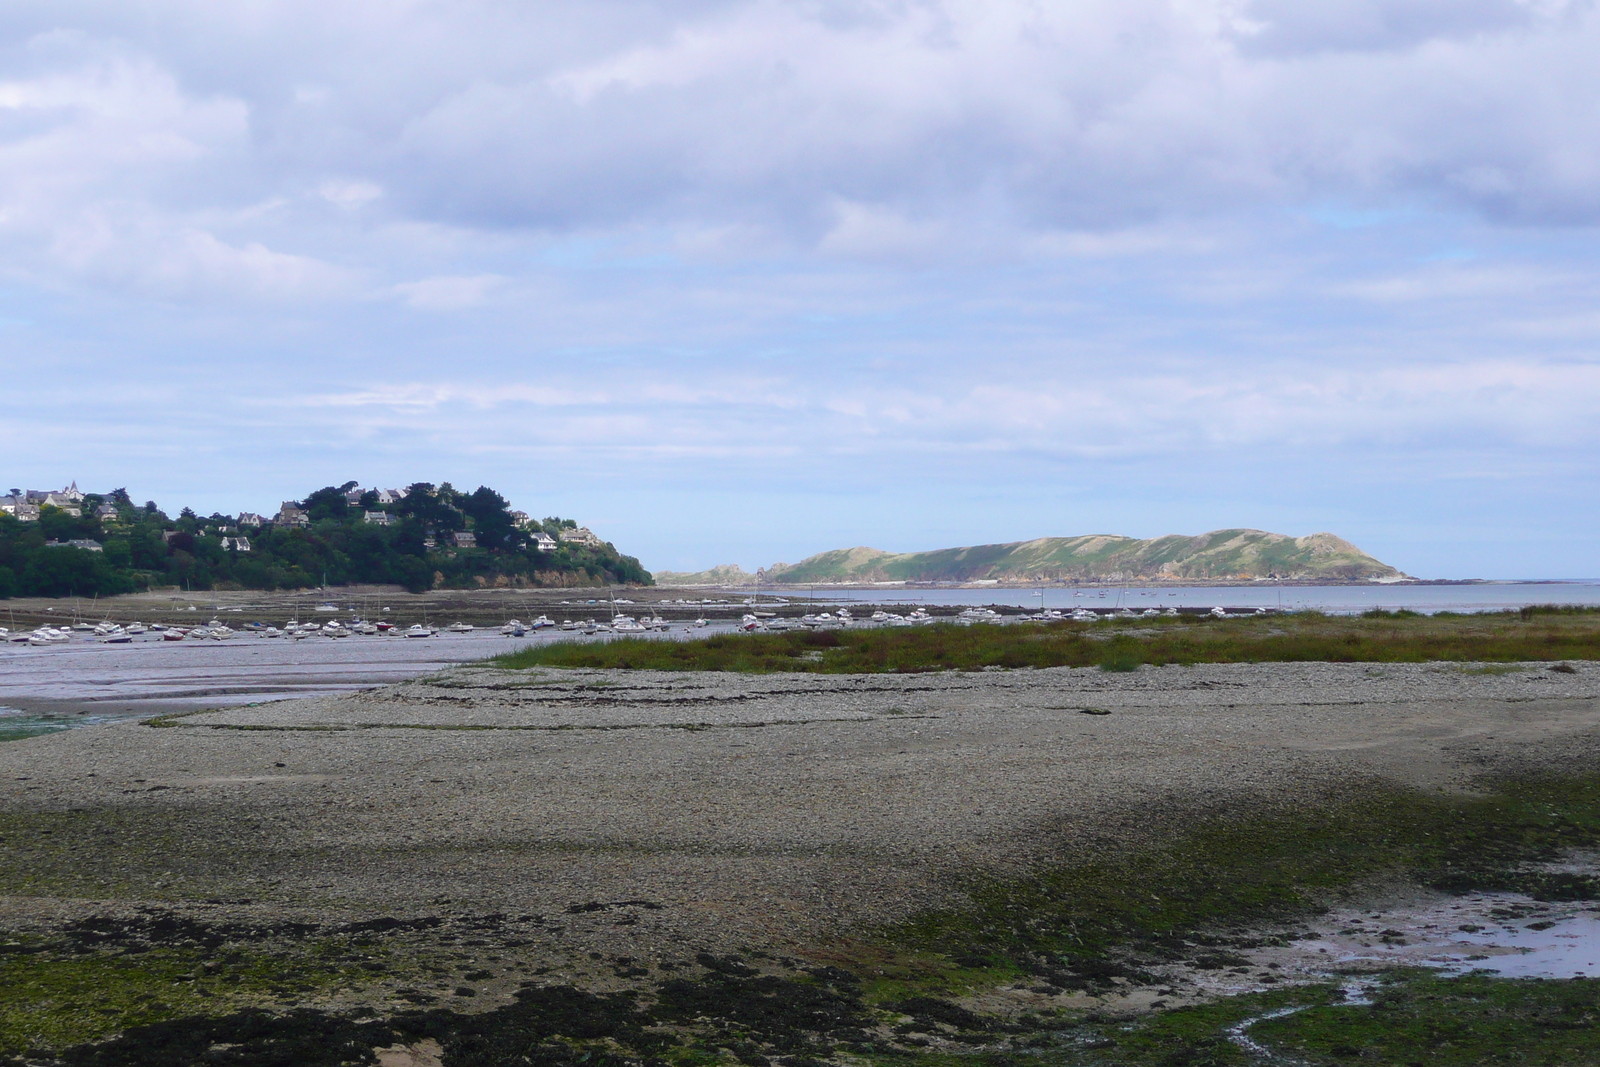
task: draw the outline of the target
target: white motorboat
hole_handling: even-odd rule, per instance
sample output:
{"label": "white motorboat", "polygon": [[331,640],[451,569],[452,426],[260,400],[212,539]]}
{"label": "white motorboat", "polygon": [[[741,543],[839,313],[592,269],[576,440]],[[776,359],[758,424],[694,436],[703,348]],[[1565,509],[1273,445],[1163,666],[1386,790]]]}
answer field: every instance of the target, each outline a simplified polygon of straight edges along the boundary
{"label": "white motorboat", "polygon": [[615,615],[612,620],[610,626],[613,632],[630,634],[647,632],[647,627],[641,624],[632,617],[624,615]]}
{"label": "white motorboat", "polygon": [[447,631],[453,633],[468,633],[474,630],[473,625],[458,621],[446,628]]}
{"label": "white motorboat", "polygon": [[106,644],[125,644],[133,642],[133,636],[125,631],[110,633],[100,638],[101,643]]}
{"label": "white motorboat", "polygon": [[276,627],[268,627],[258,635],[262,638],[281,638],[284,634]]}
{"label": "white motorboat", "polygon": [[511,636],[518,637],[522,636],[527,632],[526,627],[519,619],[511,619],[500,628],[500,633],[504,636]]}
{"label": "white motorboat", "polygon": [[697,617],[691,625],[696,628],[704,628],[709,626],[708,620],[703,617]]}
{"label": "white motorboat", "polygon": [[422,638],[434,636],[434,630],[421,624],[414,624],[405,631],[404,636],[410,638]]}
{"label": "white motorboat", "polygon": [[546,616],[542,614],[528,624],[528,628],[536,631],[542,629],[555,627],[557,625],[553,621]]}

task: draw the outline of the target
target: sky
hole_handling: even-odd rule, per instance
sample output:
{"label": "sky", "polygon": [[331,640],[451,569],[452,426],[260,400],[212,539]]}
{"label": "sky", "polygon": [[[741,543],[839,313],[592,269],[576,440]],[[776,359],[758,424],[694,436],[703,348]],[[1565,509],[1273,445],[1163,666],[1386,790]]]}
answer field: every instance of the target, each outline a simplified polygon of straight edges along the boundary
{"label": "sky", "polygon": [[763,565],[855,544],[899,551],[1091,533],[1149,536],[1245,526],[1298,535],[1330,530],[1419,578],[1600,577],[1600,242],[1600,10],[1583,0],[593,0],[7,0],[0,26],[0,486],[124,488],[171,511],[267,511],[326,484],[493,486],[527,512],[576,518],[654,570]]}

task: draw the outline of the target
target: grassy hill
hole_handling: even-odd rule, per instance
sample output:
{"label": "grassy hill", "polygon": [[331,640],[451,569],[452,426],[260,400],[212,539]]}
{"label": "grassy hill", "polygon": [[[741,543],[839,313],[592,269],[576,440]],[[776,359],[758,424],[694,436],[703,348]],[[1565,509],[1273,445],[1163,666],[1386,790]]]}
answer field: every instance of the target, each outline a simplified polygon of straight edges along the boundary
{"label": "grassy hill", "polygon": [[[1365,580],[1403,577],[1402,573],[1331,533],[1319,533],[1297,538],[1257,530],[1229,529],[1194,536],[1174,535],[1152,539],[1097,535],[965,547],[913,553],[894,553],[863,547],[822,552],[793,565],[778,563],[764,571],[764,581],[780,585],[890,582],[1232,580],[1275,577],[1292,579]],[[752,585],[756,578],[733,565],[694,574],[657,572],[657,583],[675,585]]]}

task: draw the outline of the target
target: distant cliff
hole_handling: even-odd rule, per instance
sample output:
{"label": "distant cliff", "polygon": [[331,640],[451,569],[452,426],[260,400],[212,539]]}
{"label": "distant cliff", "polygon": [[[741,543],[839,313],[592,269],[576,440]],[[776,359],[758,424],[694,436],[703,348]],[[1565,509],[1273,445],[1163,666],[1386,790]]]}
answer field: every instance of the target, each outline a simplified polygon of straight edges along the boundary
{"label": "distant cliff", "polygon": [[[894,553],[863,547],[822,552],[793,565],[778,563],[760,573],[764,582],[783,585],[891,582],[1182,581],[1217,581],[1268,578],[1351,581],[1401,578],[1405,575],[1333,534],[1319,533],[1299,538],[1256,530],[1230,528],[1194,536],[1175,535],[1145,540],[1109,535],[1054,538],[911,553]],[[654,577],[661,585],[750,585],[758,578],[733,564],[698,573],[657,572]]]}

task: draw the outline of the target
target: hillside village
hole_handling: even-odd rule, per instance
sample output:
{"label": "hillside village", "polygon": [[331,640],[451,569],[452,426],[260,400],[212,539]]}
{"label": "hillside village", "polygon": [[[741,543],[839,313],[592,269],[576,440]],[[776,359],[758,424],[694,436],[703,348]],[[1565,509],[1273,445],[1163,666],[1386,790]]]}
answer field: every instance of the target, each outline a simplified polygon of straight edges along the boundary
{"label": "hillside village", "polygon": [[186,588],[300,588],[323,584],[390,583],[415,591],[438,587],[646,584],[652,580],[639,563],[573,520],[556,517],[536,519],[485,486],[467,494],[445,484],[416,483],[406,488],[365,488],[354,482],[322,488],[302,500],[283,501],[273,512],[201,516],[186,508],[171,519],[153,502],[136,505],[124,489],[86,494],[74,482],[61,490],[12,490],[0,499],[0,596],[114,593],[170,585]]}

